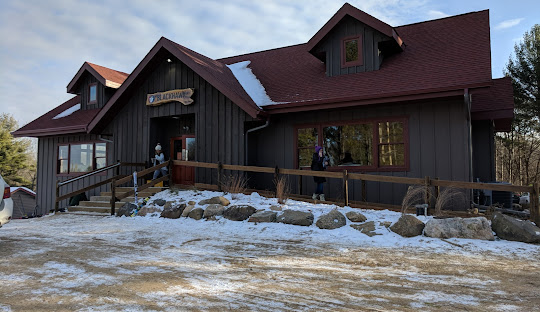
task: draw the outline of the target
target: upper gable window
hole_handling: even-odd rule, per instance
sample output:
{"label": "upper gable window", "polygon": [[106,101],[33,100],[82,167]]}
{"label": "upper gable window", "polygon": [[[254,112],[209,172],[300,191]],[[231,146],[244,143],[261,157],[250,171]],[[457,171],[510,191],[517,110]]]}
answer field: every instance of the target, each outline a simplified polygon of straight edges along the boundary
{"label": "upper gable window", "polygon": [[94,83],[89,85],[89,89],[88,104],[92,104],[97,102],[97,83]]}
{"label": "upper gable window", "polygon": [[343,67],[358,66],[363,65],[362,48],[362,36],[358,35],[359,36],[349,37],[342,40],[341,51],[341,66]]}

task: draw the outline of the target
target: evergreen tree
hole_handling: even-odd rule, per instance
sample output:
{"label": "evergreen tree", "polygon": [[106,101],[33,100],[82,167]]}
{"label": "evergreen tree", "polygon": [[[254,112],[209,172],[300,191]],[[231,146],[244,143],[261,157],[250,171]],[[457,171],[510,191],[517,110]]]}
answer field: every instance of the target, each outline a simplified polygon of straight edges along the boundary
{"label": "evergreen tree", "polygon": [[514,89],[515,115],[515,119],[516,125],[527,130],[540,130],[540,39],[540,24],[535,24],[530,31],[525,33],[522,41],[515,45],[514,50],[515,54],[514,58],[510,57],[509,62],[506,68],[505,75],[511,77]]}
{"label": "evergreen tree", "polygon": [[30,140],[16,139],[10,133],[18,128],[18,123],[12,116],[5,113],[0,114],[0,173],[6,182],[11,186],[31,186],[32,182],[25,179],[21,174],[23,170],[31,167],[30,158],[28,152],[30,148]]}

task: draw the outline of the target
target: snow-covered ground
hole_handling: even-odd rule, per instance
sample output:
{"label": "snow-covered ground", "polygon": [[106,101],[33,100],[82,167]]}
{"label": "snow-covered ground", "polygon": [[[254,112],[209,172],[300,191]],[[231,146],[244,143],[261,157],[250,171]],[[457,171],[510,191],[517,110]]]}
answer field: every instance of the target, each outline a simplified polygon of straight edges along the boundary
{"label": "snow-covered ground", "polygon": [[[290,200],[281,208],[313,212],[316,221],[320,215],[336,208],[344,214],[348,211],[359,211],[376,224],[376,236],[368,237],[348,225],[336,230],[321,230],[314,225],[307,227],[273,223],[255,223],[231,221],[222,218],[215,221],[196,220],[187,218],[167,219],[156,217],[98,217],[62,214],[27,220],[13,220],[0,230],[0,311],[49,310],[111,311],[159,311],[196,310],[211,311],[234,310],[268,311],[401,310],[447,311],[460,310],[534,311],[540,304],[540,280],[540,246],[501,240],[489,241],[458,239],[448,239],[463,248],[429,237],[403,238],[387,229],[381,222],[399,220],[398,212],[353,209]],[[160,198],[170,201],[199,201],[223,194],[209,191],[165,191],[155,195],[150,201]],[[254,194],[249,195],[225,195],[233,204],[248,204],[260,209],[270,209],[278,201]],[[425,222],[430,218],[418,217]]]}

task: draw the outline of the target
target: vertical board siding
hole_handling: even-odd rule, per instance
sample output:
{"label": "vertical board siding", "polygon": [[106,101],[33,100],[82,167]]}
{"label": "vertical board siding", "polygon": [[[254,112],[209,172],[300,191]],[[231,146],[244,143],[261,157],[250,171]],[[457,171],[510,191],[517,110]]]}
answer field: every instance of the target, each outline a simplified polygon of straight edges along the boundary
{"label": "vertical board siding", "polygon": [[[153,131],[151,126],[152,118],[180,117],[190,115],[195,116],[194,125],[190,123],[191,131],[196,137],[196,160],[204,162],[216,162],[221,161],[234,164],[243,164],[244,140],[243,142],[244,122],[248,119],[245,112],[183,63],[176,59],[171,63],[167,63],[165,59],[150,70],[146,79],[133,86],[134,90],[129,98],[123,99],[125,104],[111,123],[114,137],[114,157],[123,161],[138,162],[148,162],[152,155],[155,144],[155,138],[150,137],[154,131],[161,132],[165,135],[170,134],[171,138],[176,131],[167,131],[164,122],[161,128],[158,121]],[[177,102],[172,102],[153,107],[146,106],[146,94],[185,88],[194,88],[193,104],[187,106]],[[196,169],[196,183],[217,183],[217,174],[210,169]],[[165,151],[169,150],[169,140],[162,142]],[[128,174],[127,169],[122,168],[124,174]]]}
{"label": "vertical board siding", "polygon": [[[348,120],[356,120],[402,116],[408,116],[409,140],[409,158],[410,170],[406,172],[365,172],[371,174],[394,176],[422,178],[426,176],[463,181],[468,181],[467,142],[464,131],[466,124],[463,102],[457,100],[440,100],[431,102],[371,106],[345,110],[293,113],[273,117],[269,127],[250,134],[255,137],[252,144],[257,144],[257,155],[255,160],[250,157],[250,162],[259,166],[272,167],[276,165],[285,168],[293,168],[295,159],[294,130],[296,125]],[[367,201],[399,205],[407,189],[408,185],[372,182],[367,181],[366,185],[367,193]],[[325,189],[327,197],[342,198],[342,183],[340,179],[328,179]],[[252,175],[252,183],[262,188],[271,189],[272,183],[270,175]],[[350,200],[362,200],[361,181],[350,180]],[[312,177],[304,177],[302,181],[302,193],[310,195],[314,192],[315,184]]]}
{"label": "vertical board siding", "polygon": [[16,191],[11,197],[13,201],[13,210],[12,219],[18,219],[31,216],[34,214],[34,210],[36,206],[36,202],[35,197],[21,190]]}
{"label": "vertical board siding", "polygon": [[[75,176],[57,176],[57,148],[59,144],[86,142],[92,141],[95,142],[99,141],[99,135],[71,135],[67,136],[61,136],[38,138],[38,161],[37,172],[36,195],[36,203],[38,206],[37,214],[45,214],[54,209],[55,205],[56,181],[62,182],[72,178]],[[77,190],[84,187],[107,179],[109,175],[95,175],[90,177],[68,184],[60,188],[60,196]],[[106,191],[108,186],[101,186],[85,193],[89,197],[95,195],[99,195],[101,191]],[[107,144],[108,161],[111,155],[114,150],[112,144]],[[66,208],[70,200],[64,200],[59,203],[59,208]]]}
{"label": "vertical board siding", "polygon": [[[380,59],[383,57],[378,55],[378,45],[380,41],[392,39],[351,17],[346,16],[330,32],[314,49],[315,54],[323,52],[326,54],[326,72],[327,76],[333,76],[371,71],[379,69]],[[362,35],[362,50],[363,64],[359,66],[341,67],[342,47],[342,39],[355,35]]]}

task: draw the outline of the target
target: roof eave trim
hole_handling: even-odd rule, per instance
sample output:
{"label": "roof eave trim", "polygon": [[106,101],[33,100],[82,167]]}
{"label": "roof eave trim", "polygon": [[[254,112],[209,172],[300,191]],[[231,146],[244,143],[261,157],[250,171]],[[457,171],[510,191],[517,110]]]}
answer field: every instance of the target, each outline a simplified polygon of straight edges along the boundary
{"label": "roof eave trim", "polygon": [[72,126],[56,128],[48,128],[36,130],[31,130],[15,131],[11,133],[14,137],[39,137],[55,135],[66,134],[85,133],[88,127],[79,125],[77,126]]}
{"label": "roof eave trim", "polygon": [[85,71],[87,71],[97,79],[102,85],[106,85],[106,81],[104,77],[99,74],[94,68],[87,63],[89,62],[85,62],[81,67],[77,73],[70,82],[67,86],[67,92],[72,94],[76,94],[77,92],[73,89]]}

